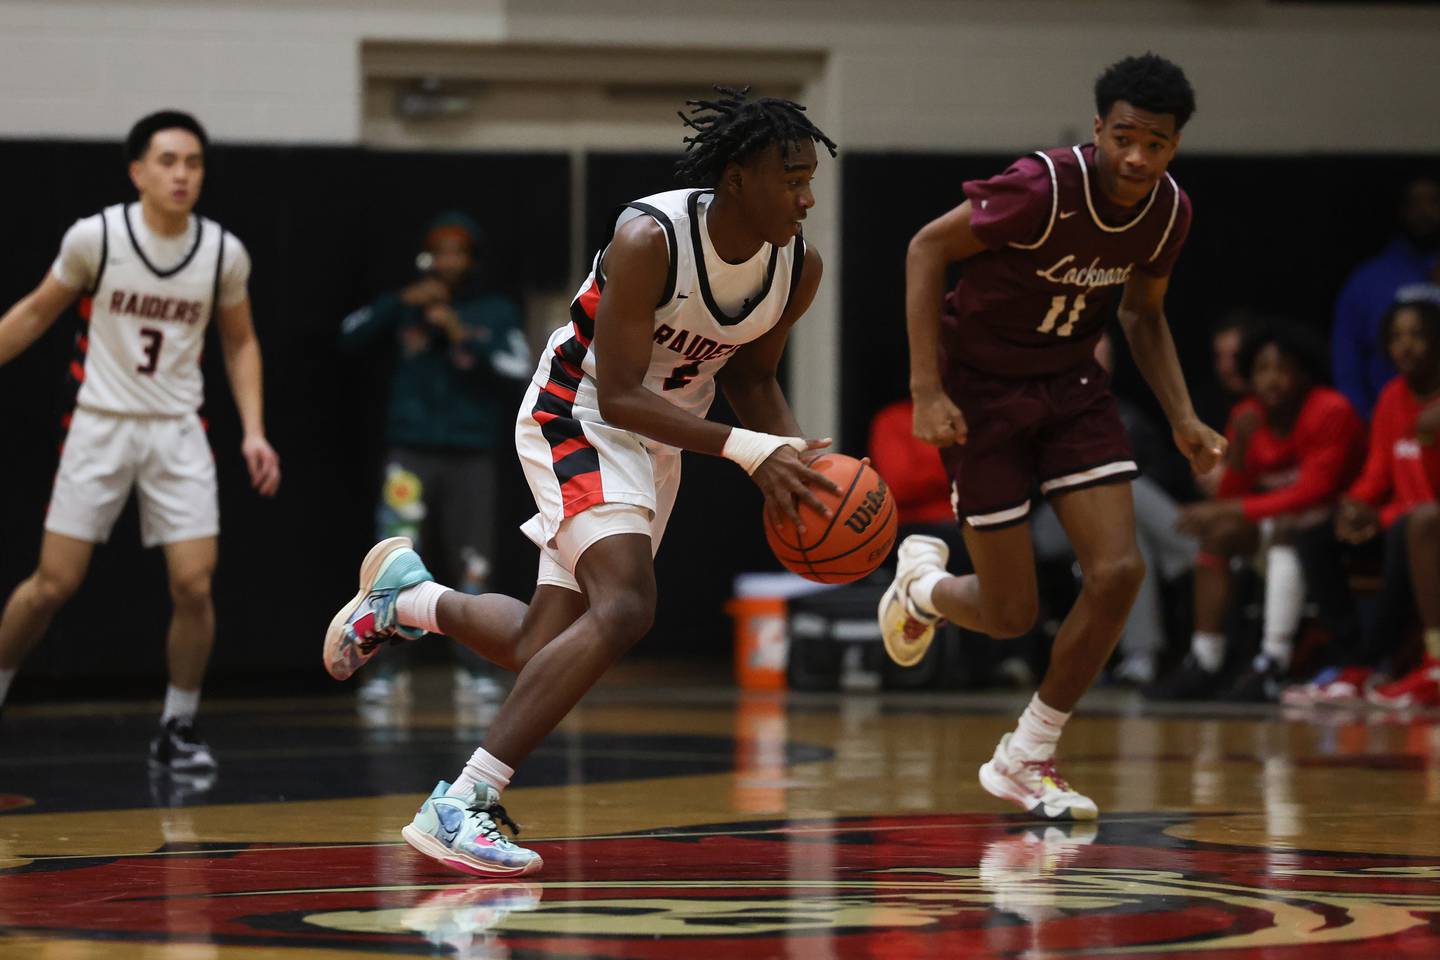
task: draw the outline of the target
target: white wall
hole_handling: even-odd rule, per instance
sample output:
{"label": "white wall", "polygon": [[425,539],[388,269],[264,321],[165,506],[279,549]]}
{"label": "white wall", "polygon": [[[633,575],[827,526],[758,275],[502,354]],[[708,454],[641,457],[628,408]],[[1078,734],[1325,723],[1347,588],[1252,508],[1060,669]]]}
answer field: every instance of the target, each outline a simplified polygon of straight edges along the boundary
{"label": "white wall", "polygon": [[[847,149],[1008,151],[1051,145],[1085,136],[1093,111],[1090,86],[1102,65],[1128,53],[1154,49],[1183,64],[1197,88],[1201,111],[1186,132],[1186,150],[1234,153],[1326,151],[1440,152],[1440,10],[1372,3],[1336,8],[1246,0],[386,0],[0,0],[0,137],[119,138],[135,116],[167,105],[195,111],[219,141],[479,146],[500,130],[507,147],[675,147],[679,131],[673,122],[594,123],[572,116],[532,124],[529,117],[477,117],[475,127],[412,129],[394,121],[363,77],[360,50],[365,40],[474,44],[511,43],[700,48],[819,54],[823,67],[803,93],[817,122]],[[827,281],[793,341],[792,399],[802,422],[818,435],[838,426],[838,176],[822,176],[809,237],[828,257]]]}
{"label": "white wall", "polygon": [[831,58],[822,120],[850,148],[943,149],[1011,149],[1066,139],[1089,121],[1089,84],[1102,64],[1126,52],[1153,47],[1185,65],[1200,92],[1201,112],[1189,134],[1189,148],[1234,152],[1317,150],[1440,150],[1440,10],[1370,3],[1338,8],[1231,0],[728,0],[286,0],[0,0],[0,136],[118,136],[133,116],[161,105],[187,106],[202,115],[220,140],[356,143],[363,127],[359,46],[365,38],[463,42],[534,41],[817,50]]}

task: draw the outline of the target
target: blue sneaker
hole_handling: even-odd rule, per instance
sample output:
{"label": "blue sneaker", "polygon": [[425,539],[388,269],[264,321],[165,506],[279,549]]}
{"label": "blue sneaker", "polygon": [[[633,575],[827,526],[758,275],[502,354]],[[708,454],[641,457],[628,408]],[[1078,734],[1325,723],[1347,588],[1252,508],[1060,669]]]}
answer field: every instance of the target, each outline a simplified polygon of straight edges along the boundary
{"label": "blue sneaker", "polygon": [[396,598],[403,589],[434,579],[412,547],[412,541],[405,537],[394,537],[379,542],[367,553],[360,570],[359,591],[332,619],[325,637],[323,658],[326,671],[337,680],[346,680],[375,654],[383,643],[419,639],[426,633],[423,629],[398,625],[396,618]]}
{"label": "blue sneaker", "polygon": [[448,867],[472,875],[488,877],[513,877],[536,873],[543,865],[542,857],[534,851],[518,846],[500,831],[502,824],[518,835],[519,829],[500,804],[498,792],[487,784],[478,784],[470,800],[446,795],[451,785],[442,780],[421,806],[412,822],[402,829],[402,836],[416,850]]}

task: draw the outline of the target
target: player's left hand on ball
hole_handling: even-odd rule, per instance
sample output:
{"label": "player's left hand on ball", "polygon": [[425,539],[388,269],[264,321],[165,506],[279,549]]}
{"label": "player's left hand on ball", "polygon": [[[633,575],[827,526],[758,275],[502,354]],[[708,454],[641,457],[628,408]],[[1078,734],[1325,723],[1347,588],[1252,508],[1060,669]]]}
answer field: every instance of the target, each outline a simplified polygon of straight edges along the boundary
{"label": "player's left hand on ball", "polygon": [[[806,527],[799,513],[799,502],[803,501],[822,516],[830,516],[830,509],[816,497],[809,487],[818,486],[838,496],[840,492],[839,487],[825,475],[812,469],[803,462],[799,453],[788,445],[776,449],[752,474],[752,478],[760,488],[765,499],[767,512],[775,519],[788,517],[799,531],[804,532]],[[828,440],[808,440],[807,453],[830,445]]]}
{"label": "player's left hand on ball", "polygon": [[1187,457],[1195,474],[1200,475],[1206,474],[1222,461],[1228,448],[1228,442],[1225,437],[1197,419],[1190,419],[1175,426],[1173,430],[1174,441],[1181,452]]}
{"label": "player's left hand on ball", "polygon": [[260,494],[267,497],[273,496],[278,490],[281,478],[279,456],[263,436],[246,436],[242,443],[242,451],[250,476],[253,488]]}

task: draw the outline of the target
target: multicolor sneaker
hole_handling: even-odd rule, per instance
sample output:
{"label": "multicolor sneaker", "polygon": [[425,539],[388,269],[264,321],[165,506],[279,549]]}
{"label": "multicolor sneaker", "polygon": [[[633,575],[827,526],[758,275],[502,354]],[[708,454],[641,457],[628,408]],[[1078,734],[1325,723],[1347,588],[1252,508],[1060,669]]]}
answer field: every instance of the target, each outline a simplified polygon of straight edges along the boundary
{"label": "multicolor sneaker", "polygon": [[325,637],[323,659],[327,672],[338,681],[348,679],[387,642],[419,639],[426,633],[423,629],[398,625],[396,619],[395,600],[401,591],[414,585],[434,579],[406,537],[394,537],[378,542],[367,554],[360,567],[359,591],[332,619]]}
{"label": "multicolor sneaker", "polygon": [[1354,666],[1342,668],[1333,667],[1323,670],[1308,683],[1292,685],[1281,692],[1281,703],[1290,706],[1315,706],[1324,705],[1339,706],[1363,702],[1368,690],[1373,684],[1376,675],[1372,668]]}
{"label": "multicolor sneaker", "polygon": [[1375,687],[1367,692],[1366,698],[1372,705],[1397,710],[1440,706],[1440,661],[1427,658],[1421,665],[1398,680]]}
{"label": "multicolor sneaker", "polygon": [[982,787],[995,797],[1012,801],[1037,817],[1053,821],[1094,820],[1098,818],[1098,806],[1089,798],[1075,791],[1058,771],[1053,757],[1042,760],[1029,760],[1010,752],[1011,732],[1001,738],[990,761],[980,767],[979,777]]}
{"label": "multicolor sneaker", "polygon": [[1098,836],[1099,828],[1093,821],[1025,827],[1005,837],[987,842],[978,865],[978,879],[994,899],[994,909],[1022,917],[1029,923],[1037,924],[1066,915],[1066,892],[1054,883],[1061,870],[1069,868]]}
{"label": "multicolor sneaker", "polygon": [[449,783],[441,780],[420,808],[413,821],[402,829],[402,836],[416,850],[448,867],[472,875],[488,877],[513,877],[531,874],[541,869],[543,862],[539,854],[517,845],[501,832],[500,825],[506,826],[518,836],[519,828],[500,805],[498,792],[487,784],[478,784],[470,800],[448,796]]}
{"label": "multicolor sneaker", "polygon": [[877,613],[886,651],[894,662],[903,667],[913,666],[921,660],[930,647],[936,627],[944,618],[920,611],[909,597],[909,588],[918,576],[935,571],[944,572],[948,561],[949,546],[938,538],[921,535],[911,535],[902,542],[897,553],[897,568],[894,580],[883,596]]}
{"label": "multicolor sneaker", "polygon": [[423,936],[436,947],[447,948],[458,958],[509,957],[496,931],[510,914],[538,910],[543,897],[543,886],[518,883],[466,884],[426,896],[399,918],[400,925]]}

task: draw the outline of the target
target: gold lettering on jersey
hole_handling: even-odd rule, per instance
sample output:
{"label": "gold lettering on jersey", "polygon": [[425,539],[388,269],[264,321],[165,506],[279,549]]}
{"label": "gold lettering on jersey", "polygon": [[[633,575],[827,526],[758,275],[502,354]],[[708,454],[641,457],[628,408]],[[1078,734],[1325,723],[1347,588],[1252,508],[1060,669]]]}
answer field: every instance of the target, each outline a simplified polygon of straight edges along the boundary
{"label": "gold lettering on jersey", "polygon": [[1090,289],[1126,283],[1131,275],[1133,263],[1122,267],[1100,268],[1098,256],[1088,266],[1078,269],[1070,265],[1075,259],[1074,255],[1066,255],[1046,270],[1036,270],[1036,275],[1053,283]]}
{"label": "gold lettering on jersey", "polygon": [[202,321],[204,314],[204,305],[202,301],[135,293],[117,289],[112,292],[109,307],[111,313],[118,315],[128,315],[147,320],[182,323],[192,325]]}

